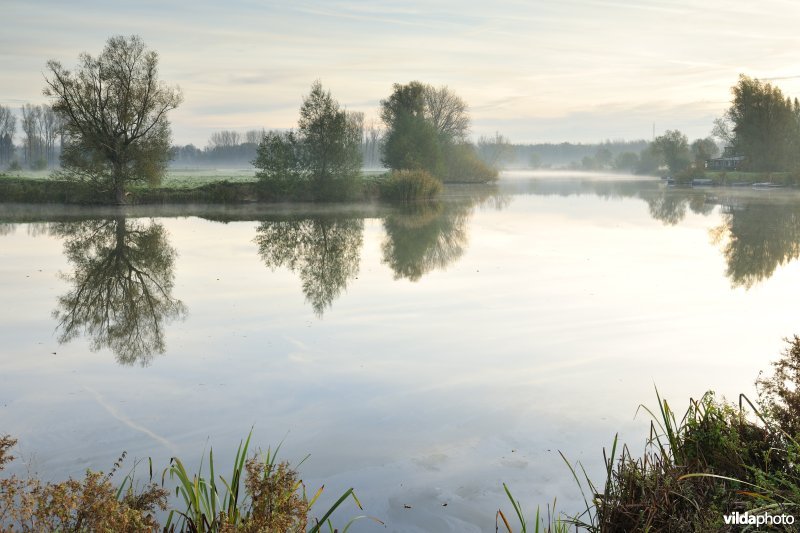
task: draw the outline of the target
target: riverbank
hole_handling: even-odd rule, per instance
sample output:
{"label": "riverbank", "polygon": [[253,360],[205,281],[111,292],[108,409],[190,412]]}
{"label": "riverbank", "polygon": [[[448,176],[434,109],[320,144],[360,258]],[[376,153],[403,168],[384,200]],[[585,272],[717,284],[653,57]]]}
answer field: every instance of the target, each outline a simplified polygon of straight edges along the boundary
{"label": "riverbank", "polygon": [[[441,190],[441,183],[430,177],[430,186],[399,186],[394,173],[382,171],[365,171],[361,176],[349,180],[334,188],[334,193],[322,197],[309,185],[289,188],[257,180],[254,173],[246,170],[230,171],[196,170],[172,171],[159,186],[132,185],[126,194],[126,205],[192,204],[231,204],[334,201],[339,202],[373,202],[383,200],[389,202],[427,200],[437,195]],[[28,203],[78,205],[110,205],[109,195],[97,191],[95,187],[87,183],[54,179],[45,172],[0,174],[0,203]],[[447,182],[451,185],[487,185],[484,183],[473,183]]]}
{"label": "riverbank", "polygon": [[700,174],[670,178],[670,182],[680,185],[731,187],[769,186],[776,187],[795,187],[800,185],[800,174],[796,172],[755,172],[733,171],[728,172],[722,171],[706,171]]}

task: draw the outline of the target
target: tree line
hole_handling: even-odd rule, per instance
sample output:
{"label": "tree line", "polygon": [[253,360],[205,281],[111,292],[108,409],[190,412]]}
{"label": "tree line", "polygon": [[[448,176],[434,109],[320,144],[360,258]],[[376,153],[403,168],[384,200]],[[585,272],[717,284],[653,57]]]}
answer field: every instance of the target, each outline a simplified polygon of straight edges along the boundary
{"label": "tree line", "polygon": [[[391,94],[380,102],[380,126],[373,122],[365,128],[364,113],[348,111],[317,80],[302,103],[296,129],[284,131],[215,132],[203,152],[189,145],[176,149],[170,145],[171,133],[167,114],[182,103],[181,91],[158,80],[158,56],[136,36],[110,38],[100,56],[81,54],[77,68],[69,70],[53,59],[47,63],[44,94],[52,99],[49,106],[23,106],[20,125],[25,138],[21,152],[28,165],[52,164],[59,146],[61,167],[56,177],[87,183],[122,204],[131,183],[158,183],[172,157],[182,162],[200,158],[217,161],[251,156],[259,179],[276,193],[321,199],[347,195],[348,190],[359,184],[361,166],[378,163],[391,170],[392,190],[400,190],[405,197],[413,190],[435,191],[443,181],[486,182],[497,178],[497,168],[521,152],[499,133],[474,143],[469,140],[470,118],[467,103],[447,86],[436,87],[417,81],[393,85]],[[800,104],[769,84],[743,76],[734,88],[732,105],[715,126],[714,134],[728,144],[729,152],[742,155],[749,170],[794,170],[800,163]],[[582,168],[627,170],[650,174],[664,167],[673,173],[701,172],[707,159],[716,155],[719,149],[712,138],[698,139],[690,145],[685,135],[671,129],[637,153],[632,150],[614,152],[611,145],[598,147],[594,155],[581,158]],[[11,156],[16,121],[7,108],[0,108],[0,146],[7,161]],[[529,150],[529,166],[535,166],[537,153]]]}
{"label": "tree line", "polygon": [[[242,166],[249,166],[256,157],[257,148],[261,141],[267,133],[266,128],[249,130],[242,132],[234,130],[223,130],[212,133],[207,144],[204,148],[199,148],[193,144],[181,145],[173,145],[171,149],[171,163],[177,166],[188,167],[198,167],[224,164]],[[351,112],[354,117],[359,117],[358,122],[360,131],[359,150],[361,154],[363,167],[369,169],[376,169],[382,167],[380,156],[382,144],[383,130],[376,120],[365,121],[361,112]]]}
{"label": "tree line", "polygon": [[10,107],[0,105],[0,166],[19,169],[24,166],[35,170],[39,170],[58,165],[63,139],[62,131],[63,119],[51,106],[45,104],[41,105],[24,104],[20,109],[20,117],[19,124],[23,137],[20,145],[15,145],[14,140],[17,129],[17,117]]}

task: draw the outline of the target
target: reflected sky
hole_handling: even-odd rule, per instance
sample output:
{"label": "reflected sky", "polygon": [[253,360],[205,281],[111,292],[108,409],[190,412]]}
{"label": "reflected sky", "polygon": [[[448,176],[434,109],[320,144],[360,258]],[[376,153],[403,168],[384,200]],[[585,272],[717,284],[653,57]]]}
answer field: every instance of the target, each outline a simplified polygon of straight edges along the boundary
{"label": "reflected sky", "polygon": [[[97,342],[86,329],[64,344],[53,309],[85,279],[79,262],[69,255],[70,233],[51,231],[55,225],[80,223],[76,213],[60,213],[54,221],[0,205],[2,226],[0,284],[0,308],[0,426],[19,438],[22,456],[46,478],[60,479],[89,467],[107,470],[122,450],[163,467],[174,453],[195,465],[209,444],[222,464],[229,464],[239,440],[255,425],[255,441],[265,447],[283,440],[282,454],[296,461],[311,453],[302,470],[307,487],[325,486],[328,499],[353,485],[367,512],[389,522],[389,530],[492,530],[495,510],[505,501],[501,482],[507,482],[530,510],[557,497],[562,510],[576,509],[580,499],[558,450],[600,476],[602,452],[616,434],[639,450],[648,421],[633,416],[639,403],[653,404],[653,385],[678,406],[712,388],[729,397],[753,392],[753,379],[782,349],[781,339],[796,332],[798,283],[796,214],[800,201],[792,192],[708,191],[671,191],[652,181],[519,174],[503,176],[499,198],[485,195],[464,204],[470,189],[453,189],[444,205],[428,210],[299,208],[275,214],[232,209],[222,213],[128,211],[122,223],[128,247],[150,249],[131,235],[133,229],[152,239],[161,280],[171,279],[170,299],[186,307],[180,319],[163,320],[164,353],[144,365],[120,365],[112,345]],[[119,221],[105,214],[109,244],[80,253],[92,265],[118,245]],[[318,239],[326,234],[349,251],[344,265],[330,264]],[[337,290],[305,290],[310,285],[332,281]],[[324,306],[322,315],[314,307],[318,293]]]}

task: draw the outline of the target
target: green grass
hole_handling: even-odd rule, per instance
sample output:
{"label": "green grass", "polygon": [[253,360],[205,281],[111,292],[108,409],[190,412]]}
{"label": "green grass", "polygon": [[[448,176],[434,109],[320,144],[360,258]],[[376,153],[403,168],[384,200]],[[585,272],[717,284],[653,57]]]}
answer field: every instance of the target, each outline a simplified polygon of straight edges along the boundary
{"label": "green grass", "polygon": [[236,169],[232,170],[218,169],[189,169],[185,170],[169,170],[159,186],[161,188],[172,188],[176,189],[185,188],[194,188],[208,184],[226,181],[232,183],[249,183],[256,182],[255,173],[255,169]]}

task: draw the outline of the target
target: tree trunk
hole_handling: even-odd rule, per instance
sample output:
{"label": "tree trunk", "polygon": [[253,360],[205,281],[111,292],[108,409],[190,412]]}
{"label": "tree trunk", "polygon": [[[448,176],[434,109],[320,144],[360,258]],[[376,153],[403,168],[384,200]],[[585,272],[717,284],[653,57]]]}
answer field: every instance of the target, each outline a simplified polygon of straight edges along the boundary
{"label": "tree trunk", "polygon": [[126,202],[124,175],[122,165],[115,163],[113,166],[113,174],[114,198],[117,205],[124,205]]}
{"label": "tree trunk", "polygon": [[125,188],[123,182],[120,180],[116,180],[114,189],[115,199],[117,205],[124,205],[126,202]]}

